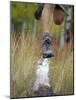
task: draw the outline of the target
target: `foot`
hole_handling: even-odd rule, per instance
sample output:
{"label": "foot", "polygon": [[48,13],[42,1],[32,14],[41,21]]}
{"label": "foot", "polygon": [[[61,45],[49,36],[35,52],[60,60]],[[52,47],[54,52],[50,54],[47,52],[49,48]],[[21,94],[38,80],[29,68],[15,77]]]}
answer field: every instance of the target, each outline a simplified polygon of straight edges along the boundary
{"label": "foot", "polygon": [[51,39],[49,33],[47,33],[47,32],[43,34],[43,48],[42,49],[43,53],[42,51],[43,55],[43,58],[49,58],[54,56],[53,49],[52,48]]}

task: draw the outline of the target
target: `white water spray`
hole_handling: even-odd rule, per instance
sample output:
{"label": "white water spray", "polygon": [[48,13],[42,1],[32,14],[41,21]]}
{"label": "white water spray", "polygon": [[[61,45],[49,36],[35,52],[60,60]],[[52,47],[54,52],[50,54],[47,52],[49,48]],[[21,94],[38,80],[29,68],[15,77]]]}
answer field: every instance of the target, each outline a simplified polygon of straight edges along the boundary
{"label": "white water spray", "polygon": [[50,87],[48,74],[49,68],[49,62],[47,58],[43,59],[40,59],[38,62],[36,74],[36,78],[33,89],[34,91],[38,90],[39,86],[42,85]]}

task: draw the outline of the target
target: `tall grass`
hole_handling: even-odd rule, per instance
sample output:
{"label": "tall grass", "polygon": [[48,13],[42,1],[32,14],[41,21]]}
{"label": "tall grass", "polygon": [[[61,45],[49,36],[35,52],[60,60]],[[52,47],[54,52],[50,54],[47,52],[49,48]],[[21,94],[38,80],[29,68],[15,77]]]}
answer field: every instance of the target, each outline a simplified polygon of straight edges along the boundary
{"label": "tall grass", "polygon": [[[28,32],[27,36],[24,36],[23,34],[17,38],[17,36],[16,35],[12,36],[11,34],[11,97],[23,97],[21,96],[27,97],[31,97],[32,95],[32,90],[36,75],[35,77],[35,75],[37,62],[40,57],[41,53],[41,44],[42,44],[41,40],[41,36],[39,36],[37,35],[35,39],[32,39],[32,37]],[[59,48],[55,41],[53,41],[53,46],[55,50],[55,57],[49,59],[50,64],[49,69],[50,69],[49,72],[50,86],[51,85],[55,94],[56,95],[73,94],[73,52],[71,51],[70,44],[68,45],[70,46],[65,46],[63,50]]]}

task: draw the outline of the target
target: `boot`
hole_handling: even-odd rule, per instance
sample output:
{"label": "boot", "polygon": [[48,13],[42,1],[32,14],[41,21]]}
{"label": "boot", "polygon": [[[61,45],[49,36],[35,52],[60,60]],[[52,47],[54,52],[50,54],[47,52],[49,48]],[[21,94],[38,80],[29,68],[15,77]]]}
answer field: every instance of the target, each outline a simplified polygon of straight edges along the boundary
{"label": "boot", "polygon": [[49,32],[48,34],[47,32],[43,34],[43,45],[42,50],[43,58],[49,58],[54,56],[52,46],[51,42],[51,38],[49,34]]}

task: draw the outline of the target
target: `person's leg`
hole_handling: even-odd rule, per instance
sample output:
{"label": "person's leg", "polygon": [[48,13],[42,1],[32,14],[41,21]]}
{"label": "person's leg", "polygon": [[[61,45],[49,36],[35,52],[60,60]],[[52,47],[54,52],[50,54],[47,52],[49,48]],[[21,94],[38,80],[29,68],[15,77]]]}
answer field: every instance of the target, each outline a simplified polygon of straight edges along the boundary
{"label": "person's leg", "polygon": [[42,49],[43,57],[44,58],[52,57],[54,55],[53,52],[51,42],[51,35],[50,37],[51,33],[50,32],[53,20],[53,19],[54,5],[46,4],[45,3],[44,8],[42,14],[41,19],[40,19],[42,24],[43,38],[43,45]]}
{"label": "person's leg", "polygon": [[51,45],[51,40],[50,35],[51,35],[50,31],[51,31],[52,22],[54,21],[55,24],[60,25],[61,25],[64,19],[64,10],[62,6],[60,5],[45,4],[40,4],[36,10],[35,14],[35,18],[38,20],[41,20],[42,25],[43,37],[43,49],[42,54],[43,52],[43,57],[48,58],[48,57],[52,57],[53,55],[53,51]]}
{"label": "person's leg", "polygon": [[53,15],[54,9],[54,5],[50,4],[46,4],[44,5],[44,9],[43,9],[41,18],[42,28],[43,32],[47,32],[50,33],[51,28],[53,21]]}

